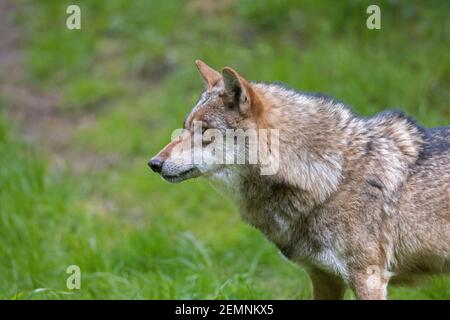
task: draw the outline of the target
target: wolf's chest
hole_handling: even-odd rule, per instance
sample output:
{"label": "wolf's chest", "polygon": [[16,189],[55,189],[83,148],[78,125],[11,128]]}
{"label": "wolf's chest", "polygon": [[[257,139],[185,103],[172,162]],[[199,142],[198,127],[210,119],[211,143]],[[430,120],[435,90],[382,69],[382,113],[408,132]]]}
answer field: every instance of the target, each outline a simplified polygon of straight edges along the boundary
{"label": "wolf's chest", "polygon": [[294,238],[295,226],[295,220],[286,213],[279,210],[274,211],[269,204],[264,208],[247,207],[243,204],[240,213],[244,221],[260,230],[268,239],[276,244],[280,249],[289,246]]}
{"label": "wolf's chest", "polygon": [[243,220],[263,232],[271,241],[284,246],[291,240],[298,217],[297,209],[289,200],[286,193],[280,192],[281,190],[259,183],[241,179],[241,172],[229,168],[216,173],[211,177],[215,186],[233,199],[238,204]]}
{"label": "wolf's chest", "polygon": [[277,246],[280,251],[286,258],[302,265],[313,265],[329,272],[340,275],[346,278],[347,274],[347,270],[345,260],[340,252],[338,243],[331,241],[332,245],[330,245],[330,239],[325,239],[319,234],[315,234],[306,221],[299,219],[295,219],[283,211],[273,212],[262,210],[258,212],[251,212],[245,211],[241,213],[244,220],[253,225],[264,233],[267,238]]}
{"label": "wolf's chest", "polygon": [[298,242],[307,242],[308,232],[305,223],[305,212],[307,209],[304,203],[297,198],[292,190],[287,190],[278,186],[256,187],[250,185],[242,189],[242,197],[240,203],[240,213],[244,221],[259,229],[271,241],[276,244],[281,251],[287,256],[286,252],[293,251]]}
{"label": "wolf's chest", "polygon": [[[284,256],[289,259],[301,264],[312,264],[335,273],[345,276],[346,272],[345,264],[339,252],[339,245],[318,231],[320,223],[316,219],[313,223],[308,219],[308,215],[314,215],[312,202],[305,196],[279,186],[273,186],[260,184],[244,183],[233,174],[227,173],[219,176],[223,186],[236,200],[240,208],[240,213],[244,221],[260,230],[268,239],[276,245]],[[337,247],[326,245],[334,242]]]}

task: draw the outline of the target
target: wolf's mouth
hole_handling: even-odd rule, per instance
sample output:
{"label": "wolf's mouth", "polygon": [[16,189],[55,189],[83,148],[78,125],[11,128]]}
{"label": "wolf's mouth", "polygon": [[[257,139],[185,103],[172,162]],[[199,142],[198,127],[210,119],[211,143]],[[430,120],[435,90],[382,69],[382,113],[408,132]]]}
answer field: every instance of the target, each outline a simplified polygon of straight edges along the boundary
{"label": "wolf's mouth", "polygon": [[180,173],[179,173],[175,175],[168,175],[162,174],[161,176],[167,181],[171,183],[175,183],[179,182],[192,178],[199,176],[200,172],[197,168],[192,168]]}

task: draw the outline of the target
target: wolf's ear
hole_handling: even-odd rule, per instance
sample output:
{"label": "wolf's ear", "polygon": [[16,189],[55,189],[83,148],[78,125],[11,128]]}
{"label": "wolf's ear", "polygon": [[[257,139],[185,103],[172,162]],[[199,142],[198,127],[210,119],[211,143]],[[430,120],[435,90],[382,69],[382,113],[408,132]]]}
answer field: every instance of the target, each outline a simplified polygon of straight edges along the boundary
{"label": "wolf's ear", "polygon": [[208,66],[207,64],[200,60],[196,60],[195,62],[197,66],[199,72],[204,80],[205,83],[207,87],[207,89],[211,89],[215,85],[221,80],[221,76],[220,73]]}
{"label": "wolf's ear", "polygon": [[239,113],[243,114],[247,113],[250,109],[251,104],[250,93],[251,89],[249,83],[233,69],[228,67],[226,67],[222,70],[222,74],[224,82],[225,90],[227,94],[231,96],[233,100],[239,107]]}

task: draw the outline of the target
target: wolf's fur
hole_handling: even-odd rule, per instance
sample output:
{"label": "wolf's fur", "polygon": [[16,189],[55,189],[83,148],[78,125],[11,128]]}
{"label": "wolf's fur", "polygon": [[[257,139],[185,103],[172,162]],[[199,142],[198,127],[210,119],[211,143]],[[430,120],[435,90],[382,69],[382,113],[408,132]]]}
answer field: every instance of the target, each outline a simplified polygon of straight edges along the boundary
{"label": "wolf's fur", "polygon": [[[195,119],[215,128],[276,128],[280,130],[280,168],[274,176],[259,175],[258,166],[240,165],[205,168],[193,171],[184,178],[206,175],[215,180],[221,180],[236,197],[243,219],[263,232],[280,250],[286,257],[303,265],[309,273],[313,282],[313,296],[318,299],[341,299],[347,285],[351,287],[359,299],[385,299],[388,280],[405,281],[417,274],[432,274],[450,271],[450,127],[424,129],[400,112],[390,111],[381,113],[371,118],[357,117],[343,104],[326,97],[306,94],[274,84],[250,83],[232,69],[225,68],[222,75],[200,62],[196,62],[208,87],[184,123],[188,129]],[[174,141],[157,154],[164,161],[162,176],[172,176],[190,168],[188,164],[178,165],[171,163]]]}

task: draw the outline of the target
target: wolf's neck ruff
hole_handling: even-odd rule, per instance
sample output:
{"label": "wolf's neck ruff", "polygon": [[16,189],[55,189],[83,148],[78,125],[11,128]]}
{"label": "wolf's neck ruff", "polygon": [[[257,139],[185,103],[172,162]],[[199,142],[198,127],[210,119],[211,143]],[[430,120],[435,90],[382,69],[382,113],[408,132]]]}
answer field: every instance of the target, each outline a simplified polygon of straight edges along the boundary
{"label": "wolf's neck ruff", "polygon": [[251,85],[261,104],[258,108],[262,111],[258,120],[266,128],[280,129],[279,140],[279,169],[276,174],[265,177],[261,177],[256,170],[249,170],[249,168],[238,168],[234,171],[243,183],[250,184],[254,180],[260,183],[280,186],[301,191],[305,197],[309,198],[311,203],[319,204],[325,201],[337,188],[342,178],[342,168],[344,159],[342,149],[342,145],[347,143],[349,136],[349,123],[358,121],[345,106],[325,97],[316,97],[302,94],[277,85],[257,84]]}

